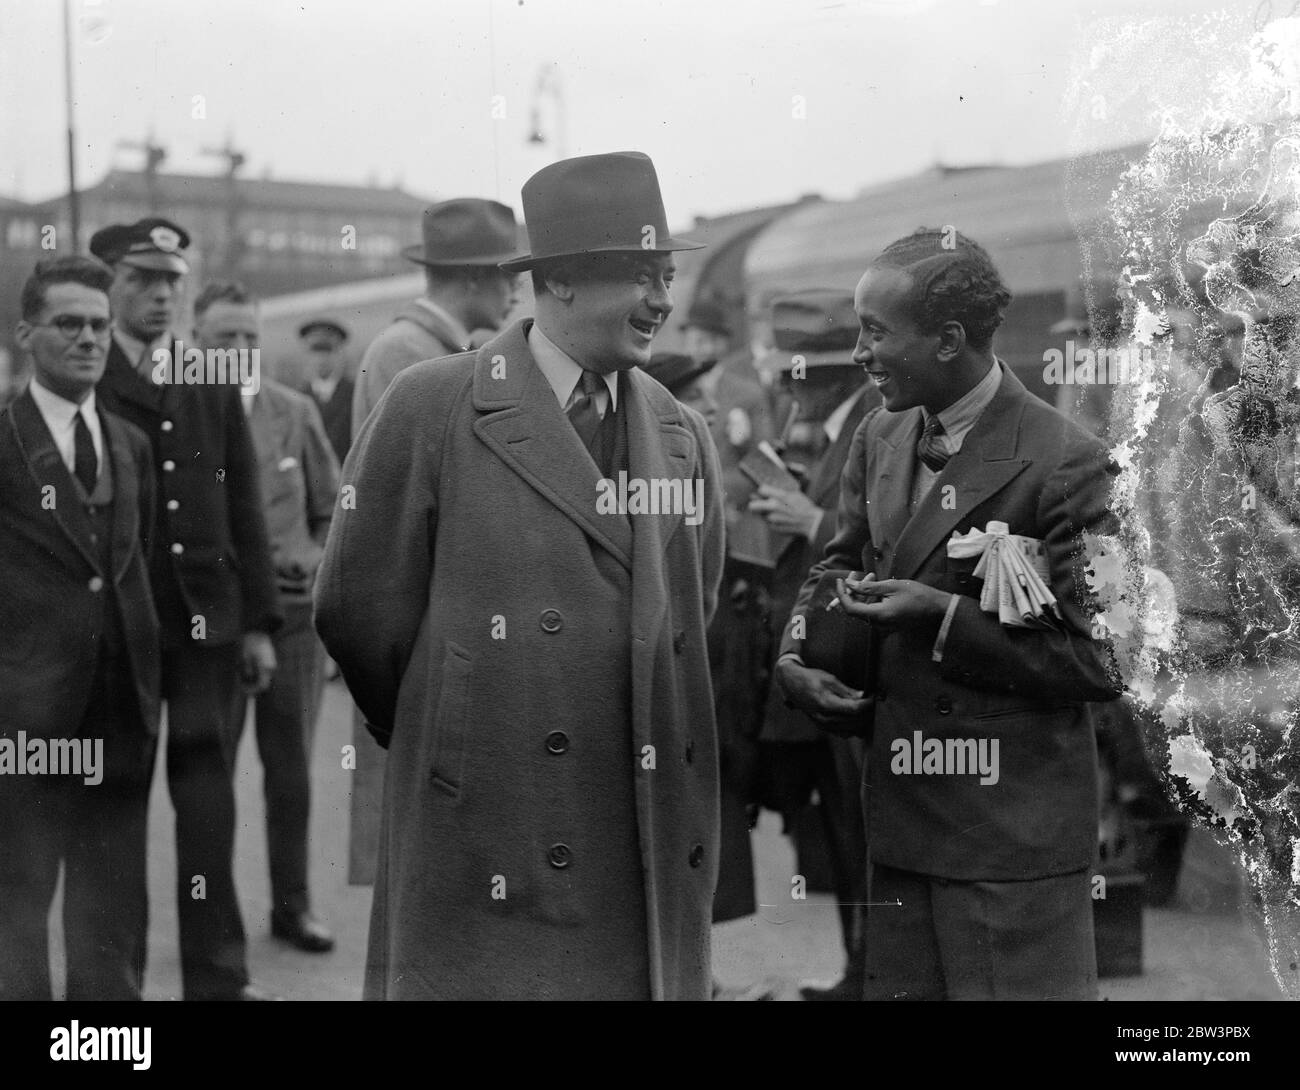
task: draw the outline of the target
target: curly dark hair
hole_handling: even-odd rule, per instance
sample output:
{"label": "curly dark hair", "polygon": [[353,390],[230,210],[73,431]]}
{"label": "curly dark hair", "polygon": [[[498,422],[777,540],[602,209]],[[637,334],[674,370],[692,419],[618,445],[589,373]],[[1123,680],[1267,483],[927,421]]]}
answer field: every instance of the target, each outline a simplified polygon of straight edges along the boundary
{"label": "curly dark hair", "polygon": [[933,332],[949,321],[959,322],[965,331],[967,342],[977,350],[987,349],[1012,297],[986,251],[981,246],[950,227],[922,228],[888,245],[871,264],[895,268],[907,273],[913,282],[912,316],[923,331]]}

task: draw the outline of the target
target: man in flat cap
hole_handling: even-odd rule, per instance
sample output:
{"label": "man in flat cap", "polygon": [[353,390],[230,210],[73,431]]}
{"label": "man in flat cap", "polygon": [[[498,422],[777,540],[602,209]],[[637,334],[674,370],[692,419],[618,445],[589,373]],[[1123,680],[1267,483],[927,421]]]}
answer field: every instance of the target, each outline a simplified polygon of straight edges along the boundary
{"label": "man in flat cap", "polygon": [[238,386],[155,382],[156,352],[172,353],[189,240],[185,230],[165,220],[151,217],[132,225],[107,226],[92,237],[90,250],[114,269],[110,295],[115,321],[107,364],[97,392],[104,406],[139,427],[149,437],[160,489],[150,572],[162,630],[162,687],[167,709],[166,762],[170,795],[176,813],[177,889],[183,991],[186,999],[260,999],[268,996],[247,978],[245,936],[233,879],[235,742],[230,712],[242,684],[253,693],[268,687],[276,664],[270,635],[282,624],[260,493],[257,462]]}
{"label": "man in flat cap", "polygon": [[303,390],[316,402],[329,441],[339,463],[345,459],[351,444],[354,383],[348,372],[348,361],[345,347],[349,339],[349,330],[340,320],[319,315],[308,320],[298,327],[298,335],[308,355],[308,376]]}
{"label": "man in flat cap", "polygon": [[[852,358],[859,326],[851,292],[832,289],[810,289],[774,299],[770,308],[774,348],[758,362],[761,369],[776,374],[789,408],[789,440],[783,456],[807,469],[803,491],[764,485],[755,490],[748,508],[762,514],[784,542],[771,577],[771,620],[778,640],[809,571],[835,535],[840,479],[857,425],[881,400]],[[860,1001],[863,987],[863,932],[866,868],[863,817],[859,796],[862,765],[861,740],[832,737],[819,729],[802,711],[787,706],[777,686],[768,685],[760,734],[771,805],[779,807],[789,831],[816,795],[819,832],[824,838],[832,888],[837,900],[847,965],[842,979],[833,985],[805,984],[800,992],[807,1001]],[[775,665],[778,643],[774,639],[768,663],[769,671]]]}
{"label": "man in flat cap", "polygon": [[710,909],[717,871],[718,773],[705,629],[714,609],[724,547],[717,461],[704,421],[640,370],[672,305],[673,252],[697,245],[670,236],[653,166],[643,154],[629,152],[568,159],[546,167],[524,184],[523,201],[531,252],[502,266],[532,272],[538,318],[521,320],[476,351],[415,365],[399,375],[358,436],[343,479],[356,498],[333,522],[316,591],[317,625],[374,734],[390,751],[365,993],[370,998],[708,999],[710,976]]}
{"label": "man in flat cap", "polygon": [[[869,731],[865,798],[869,844],[865,999],[1089,999],[1097,996],[1090,881],[1098,827],[1097,755],[1091,703],[1114,700],[1120,690],[1105,645],[1093,639],[1085,534],[1111,532],[1109,455],[1101,443],[1030,393],[993,351],[993,337],[1011,297],[984,248],[950,230],[924,229],[888,245],[861,277],[854,296],[860,331],[853,358],[868,371],[884,403],[856,429],[841,483],[836,535],[804,585],[786,630],[776,677],[787,697],[832,731]],[[1058,616],[1037,628],[1010,623],[981,605],[980,554],[950,549],[951,538],[971,533],[1008,533],[1037,543]],[[849,616],[870,623],[867,683],[861,691],[803,661],[811,597],[823,573],[841,568],[867,573],[832,600]]]}

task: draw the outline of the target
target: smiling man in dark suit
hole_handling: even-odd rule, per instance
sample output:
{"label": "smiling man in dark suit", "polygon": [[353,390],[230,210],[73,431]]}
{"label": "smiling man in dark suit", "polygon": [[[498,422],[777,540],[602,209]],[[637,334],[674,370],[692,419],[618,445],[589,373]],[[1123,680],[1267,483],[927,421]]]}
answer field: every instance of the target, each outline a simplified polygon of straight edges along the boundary
{"label": "smiling man in dark suit", "polygon": [[[0,416],[0,801],[0,999],[51,999],[47,921],[62,862],[64,866],[63,921],[69,1000],[139,999],[143,984],[147,924],[146,813],[159,721],[159,631],[148,579],[145,543],[153,531],[154,479],[148,440],[137,429],[97,404],[94,388],[104,369],[109,331],[109,269],[90,258],[68,257],[40,263],[24,287],[17,341],[34,363],[32,383]],[[61,752],[78,757],[76,773],[46,761],[35,775],[35,754]]]}
{"label": "smiling man in dark suit", "polygon": [[167,706],[166,758],[169,790],[176,813],[177,887],[183,990],[186,999],[261,999],[268,995],[247,979],[245,935],[233,879],[235,738],[231,729],[231,710],[243,685],[253,693],[268,688],[276,664],[270,635],[282,624],[261,502],[257,462],[237,385],[155,382],[156,352],[171,353],[186,263],[187,233],[171,222],[154,217],[134,224],[105,227],[91,238],[90,249],[112,267],[113,338],[98,394],[105,406],[137,425],[150,438],[160,492],[150,576],[163,633],[163,693]]}
{"label": "smiling man in dark suit", "polygon": [[[672,305],[673,252],[697,245],[670,236],[653,166],[647,156],[629,152],[562,160],[535,174],[522,189],[531,253],[503,266],[533,272],[538,319],[520,321],[474,352],[416,364],[399,374],[359,434],[344,471],[344,501],[333,522],[316,591],[317,626],[373,732],[389,752],[365,994],[370,998],[708,999],[710,991],[710,915],[717,868],[719,810],[717,756],[705,630],[714,609],[723,556],[720,474],[705,422],[640,370]],[[677,488],[684,502],[651,512],[601,510],[602,483],[621,476]]]}
{"label": "smiling man in dark suit", "polygon": [[[888,246],[862,277],[854,296],[861,329],[854,359],[868,371],[885,404],[858,427],[842,481],[837,535],[809,575],[786,631],[777,675],[787,697],[831,729],[859,731],[875,705],[866,779],[869,860],[866,998],[1095,998],[1096,976],[1089,881],[1097,833],[1097,758],[1089,702],[1113,700],[1119,692],[1102,645],[1093,640],[1083,534],[1110,529],[1108,454],[1097,440],[1031,394],[993,353],[992,337],[1011,298],[984,249],[952,230],[921,230]],[[1060,620],[1052,628],[1008,627],[981,609],[975,559],[948,556],[949,534],[987,527],[992,521],[1042,543]],[[855,595],[842,590],[838,605],[874,627],[872,682],[865,694],[801,661],[800,620],[822,571],[841,568],[870,573]],[[899,761],[900,745],[914,745],[917,732],[944,751],[997,753],[990,776],[953,761],[952,767]]]}

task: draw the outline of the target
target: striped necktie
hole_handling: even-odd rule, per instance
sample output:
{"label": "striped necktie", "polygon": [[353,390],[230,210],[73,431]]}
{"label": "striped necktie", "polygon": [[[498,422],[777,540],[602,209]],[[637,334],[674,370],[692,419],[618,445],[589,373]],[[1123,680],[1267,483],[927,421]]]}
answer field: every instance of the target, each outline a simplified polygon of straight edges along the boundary
{"label": "striped necktie", "polygon": [[942,438],[944,434],[944,428],[937,415],[931,415],[927,419],[921,436],[917,444],[917,453],[922,462],[933,472],[937,474],[943,469],[950,457]]}

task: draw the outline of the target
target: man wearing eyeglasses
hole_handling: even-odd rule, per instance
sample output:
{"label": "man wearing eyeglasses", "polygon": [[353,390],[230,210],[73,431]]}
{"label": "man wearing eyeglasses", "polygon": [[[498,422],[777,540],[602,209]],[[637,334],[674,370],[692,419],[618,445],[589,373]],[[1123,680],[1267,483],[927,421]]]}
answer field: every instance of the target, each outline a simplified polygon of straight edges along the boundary
{"label": "man wearing eyeglasses", "polygon": [[95,385],[104,371],[109,335],[109,270],[96,260],[77,256],[41,261],[24,286],[17,342],[34,364],[33,382],[0,416],[0,782],[0,1000],[51,1000],[47,923],[61,864],[64,868],[63,926],[67,956],[68,1000],[139,1000],[142,986],[147,925],[146,813],[159,721],[159,629],[149,584],[146,550],[153,523],[156,484],[147,437],[96,401]]}
{"label": "man wearing eyeglasses", "polygon": [[267,689],[276,666],[271,636],[282,622],[260,492],[258,464],[237,385],[157,383],[155,352],[171,348],[187,264],[188,234],[175,224],[157,217],[101,229],[91,238],[90,250],[112,267],[113,337],[98,394],[105,406],[138,426],[150,438],[160,492],[150,576],[162,629],[162,684],[168,712],[167,765],[169,791],[176,814],[177,888],[183,992],[186,999],[270,999],[247,978],[245,936],[233,879],[235,800],[233,784],[236,746],[230,711],[243,696]]}

